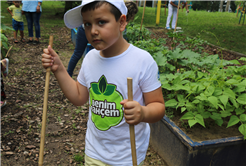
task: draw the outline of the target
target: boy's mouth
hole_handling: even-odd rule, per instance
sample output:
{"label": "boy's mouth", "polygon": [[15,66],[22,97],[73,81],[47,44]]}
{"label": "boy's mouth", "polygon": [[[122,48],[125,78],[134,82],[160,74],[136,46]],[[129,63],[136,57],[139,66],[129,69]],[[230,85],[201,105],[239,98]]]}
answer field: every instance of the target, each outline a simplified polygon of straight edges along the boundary
{"label": "boy's mouth", "polygon": [[93,43],[98,43],[102,40],[99,39],[93,39]]}

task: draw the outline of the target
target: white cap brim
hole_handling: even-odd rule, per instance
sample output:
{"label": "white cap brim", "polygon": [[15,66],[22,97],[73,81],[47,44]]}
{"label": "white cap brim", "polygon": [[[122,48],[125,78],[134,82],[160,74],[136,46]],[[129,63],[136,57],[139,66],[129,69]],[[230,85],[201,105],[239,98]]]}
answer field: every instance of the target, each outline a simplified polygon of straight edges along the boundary
{"label": "white cap brim", "polygon": [[78,27],[83,24],[83,20],[81,12],[81,10],[83,6],[81,5],[79,6],[78,6],[72,9],[67,11],[64,16],[64,21],[66,26],[71,29]]}
{"label": "white cap brim", "polygon": [[[83,0],[81,5],[67,11],[64,15],[64,21],[66,26],[71,29],[78,27],[83,24],[83,20],[81,12],[81,10],[83,6],[97,0]],[[108,2],[115,6],[115,7],[119,9],[122,14],[127,15],[127,7],[125,5],[124,0],[105,0]]]}

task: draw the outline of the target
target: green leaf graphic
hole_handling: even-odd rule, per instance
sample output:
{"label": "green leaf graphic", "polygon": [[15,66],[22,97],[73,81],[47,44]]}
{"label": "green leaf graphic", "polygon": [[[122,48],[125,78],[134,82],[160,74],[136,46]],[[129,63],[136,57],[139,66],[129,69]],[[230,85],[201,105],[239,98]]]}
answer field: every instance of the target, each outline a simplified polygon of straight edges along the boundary
{"label": "green leaf graphic", "polygon": [[94,93],[98,95],[102,93],[99,91],[99,89],[98,84],[96,83],[91,83],[91,86]]}
{"label": "green leaf graphic", "polygon": [[108,83],[106,90],[104,94],[105,96],[109,96],[115,91],[116,87],[115,85],[109,84]]}
{"label": "green leaf graphic", "polygon": [[106,76],[102,76],[99,81],[99,89],[102,94],[104,93],[107,87],[107,81],[105,77]]}

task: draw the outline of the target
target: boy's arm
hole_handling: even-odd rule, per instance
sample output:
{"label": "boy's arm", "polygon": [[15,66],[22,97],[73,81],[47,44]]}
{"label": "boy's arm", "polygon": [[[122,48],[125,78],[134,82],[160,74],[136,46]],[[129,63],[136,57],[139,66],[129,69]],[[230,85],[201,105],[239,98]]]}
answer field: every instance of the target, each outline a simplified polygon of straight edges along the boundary
{"label": "boy's arm", "polygon": [[42,54],[42,64],[44,68],[51,67],[51,71],[54,73],[57,80],[63,92],[70,102],[72,102],[74,105],[79,106],[84,105],[87,101],[89,97],[89,94],[87,88],[74,80],[69,76],[65,68],[56,52],[49,46],[48,49],[44,49],[44,54]]}
{"label": "boy's arm", "polygon": [[11,15],[12,16],[13,16],[12,12],[9,8],[9,6],[7,9],[8,11]]}
{"label": "boy's arm", "polygon": [[125,119],[127,123],[135,125],[141,122],[152,123],[156,122],[163,118],[163,117],[165,114],[165,106],[163,97],[162,93],[162,89],[161,87],[151,92],[146,93],[142,94],[144,95],[145,106],[141,106],[138,102],[134,101],[130,101],[124,100],[120,103],[123,104],[125,109],[124,111],[125,115]]}
{"label": "boy's arm", "polygon": [[162,92],[162,88],[161,87],[153,91],[148,93],[144,93],[144,97],[145,105],[147,106],[142,106],[143,111],[143,115],[144,115],[142,120],[143,122],[152,123],[156,122],[162,119],[165,114],[165,107],[164,100]]}

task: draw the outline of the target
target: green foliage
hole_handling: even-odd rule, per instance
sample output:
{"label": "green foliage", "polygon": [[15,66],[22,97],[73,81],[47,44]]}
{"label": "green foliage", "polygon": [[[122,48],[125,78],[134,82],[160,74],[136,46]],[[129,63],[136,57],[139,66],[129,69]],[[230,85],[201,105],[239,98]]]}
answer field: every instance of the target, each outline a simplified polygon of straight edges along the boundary
{"label": "green foliage", "polygon": [[[1,30],[4,30],[4,31],[7,30],[12,30],[13,32],[14,29],[5,25],[2,23],[1,24]],[[3,18],[3,16],[0,17]],[[1,31],[1,32],[2,32],[3,31]]]}
{"label": "green foliage", "polygon": [[238,7],[239,3],[242,7],[243,5],[245,2],[245,1],[235,0],[235,2],[234,2],[237,7]]}
{"label": "green foliage", "polygon": [[[152,39],[132,42],[134,45],[143,49],[151,53],[158,65],[160,74],[160,80],[162,84],[163,94],[165,98],[165,105],[170,116],[174,115],[170,109],[180,111],[183,115],[180,120],[187,120],[190,127],[194,126],[196,123],[206,127],[205,123],[206,119],[213,119],[217,125],[222,126],[225,120],[229,118],[228,127],[239,124],[240,122],[239,130],[246,140],[246,69],[246,65],[240,66],[226,66],[231,64],[240,63],[236,60],[232,61],[232,62],[221,59],[219,59],[218,55],[213,55],[207,56],[207,54],[201,54],[190,50],[189,48],[193,48],[202,47],[199,49],[203,51],[202,44],[207,42],[200,39],[198,35],[194,38],[187,38],[181,47],[171,51],[164,47],[165,41],[164,39]],[[178,40],[182,40],[178,33],[169,33],[169,37],[174,37]],[[239,60],[245,60],[243,57]]]}
{"label": "green foliage", "polygon": [[135,22],[136,21],[138,17],[136,17],[133,21],[128,24],[126,28],[127,29],[127,33],[126,36],[129,42],[132,43],[135,41],[142,40],[146,40],[150,39],[151,32],[146,28],[143,25],[141,30],[140,32],[141,25]]}
{"label": "green foliage", "polygon": [[[181,113],[185,113],[181,119],[187,119],[190,127],[191,127],[197,123],[205,127],[204,120],[210,118],[214,120],[220,127],[223,123],[226,117],[231,117],[227,127],[229,127],[241,123],[239,130],[244,136],[246,139],[246,132],[245,127],[246,123],[245,119],[246,115],[245,108],[246,110],[246,66],[228,66],[227,68],[223,68],[224,65],[230,64],[230,62],[223,60],[224,61],[218,59],[217,55],[204,56],[186,49],[182,51],[179,48],[171,52],[161,59],[169,66],[163,65],[167,68],[159,75],[162,83],[162,87],[164,90],[164,94],[166,102],[166,106],[177,110],[181,110]],[[180,67],[182,67],[183,71],[176,72]]]}
{"label": "green foliage", "polygon": [[79,154],[75,154],[74,156],[74,160],[79,163],[82,163],[84,161],[84,157],[83,156]]}
{"label": "green foliage", "polygon": [[5,35],[4,32],[7,30],[13,30],[13,29],[1,23],[1,52],[2,58],[5,58],[5,56],[7,52],[7,51],[9,48],[9,44],[8,39]]}

